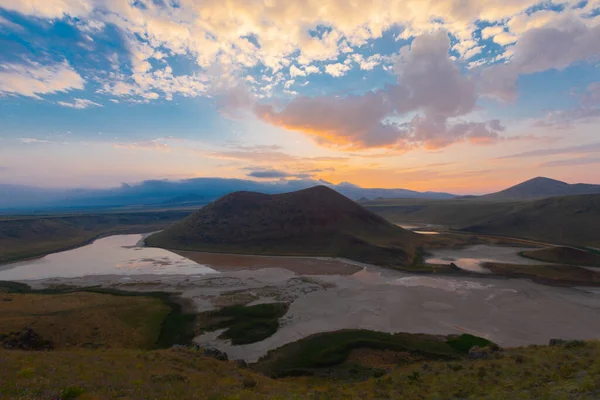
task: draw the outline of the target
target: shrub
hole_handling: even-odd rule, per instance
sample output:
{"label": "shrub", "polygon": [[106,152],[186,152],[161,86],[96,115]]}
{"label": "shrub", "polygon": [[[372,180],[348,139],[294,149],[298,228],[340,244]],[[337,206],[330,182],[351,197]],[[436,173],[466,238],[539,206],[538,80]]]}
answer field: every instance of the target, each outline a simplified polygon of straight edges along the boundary
{"label": "shrub", "polygon": [[79,386],[75,385],[73,386],[69,386],[61,390],[60,399],[63,400],[72,400],[77,398],[82,395],[86,392],[84,388],[83,388]]}

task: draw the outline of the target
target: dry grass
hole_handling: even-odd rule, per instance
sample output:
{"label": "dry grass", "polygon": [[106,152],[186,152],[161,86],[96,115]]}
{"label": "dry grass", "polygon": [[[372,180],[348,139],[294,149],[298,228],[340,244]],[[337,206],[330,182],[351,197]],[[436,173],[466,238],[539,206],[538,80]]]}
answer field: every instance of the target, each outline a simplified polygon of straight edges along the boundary
{"label": "dry grass", "polygon": [[579,347],[558,346],[554,347],[540,346],[506,350],[493,359],[487,360],[431,361],[395,367],[387,375],[356,383],[309,377],[274,380],[247,369],[241,369],[233,362],[222,362],[203,357],[200,353],[189,350],[142,351],[138,350],[80,350],[34,353],[11,351],[0,351],[0,399],[61,399],[61,393],[72,392],[84,393],[78,399],[344,399],[502,399],[597,399],[600,395],[600,342],[589,342]]}
{"label": "dry grass", "polygon": [[75,292],[64,294],[30,294],[0,293],[0,329],[6,333],[21,330],[27,326],[46,339],[51,340],[57,349],[86,346],[95,347],[136,348],[152,348],[158,339],[162,322],[171,309],[159,299],[150,297],[124,297],[105,294],[84,292]]}

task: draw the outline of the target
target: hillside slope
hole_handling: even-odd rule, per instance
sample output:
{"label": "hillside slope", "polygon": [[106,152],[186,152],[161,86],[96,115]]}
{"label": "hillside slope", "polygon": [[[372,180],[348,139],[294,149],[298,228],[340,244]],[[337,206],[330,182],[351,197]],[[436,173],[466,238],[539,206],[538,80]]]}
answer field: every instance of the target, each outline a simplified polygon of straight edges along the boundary
{"label": "hillside slope", "polygon": [[478,197],[481,200],[499,201],[512,200],[537,199],[548,197],[576,195],[589,194],[600,194],[600,185],[586,184],[581,183],[575,184],[569,184],[561,181],[543,177],[537,177],[508,188],[504,190]]}
{"label": "hillside slope", "polygon": [[518,204],[509,212],[504,215],[496,215],[485,219],[464,229],[466,231],[476,233],[483,233],[534,239],[559,244],[567,244],[577,246],[583,246],[600,247],[600,233],[598,229],[600,222],[600,194],[595,195],[587,195],[556,197]]}
{"label": "hillside slope", "polygon": [[425,239],[414,233],[401,229],[324,185],[295,192],[275,195],[269,195],[251,192],[236,192],[219,199],[165,230],[149,237],[146,243],[151,246],[182,250],[261,254],[290,255],[339,256],[366,262],[388,265],[401,265],[409,263],[418,244]]}
{"label": "hillside slope", "polygon": [[445,225],[455,230],[461,230],[475,233],[506,236],[544,241],[556,244],[580,246],[600,247],[600,234],[597,227],[600,223],[600,194],[592,195],[566,196],[548,198],[537,200],[496,202],[466,199],[450,200],[418,200],[404,199],[372,201],[363,203],[366,208],[393,222],[414,222]]}

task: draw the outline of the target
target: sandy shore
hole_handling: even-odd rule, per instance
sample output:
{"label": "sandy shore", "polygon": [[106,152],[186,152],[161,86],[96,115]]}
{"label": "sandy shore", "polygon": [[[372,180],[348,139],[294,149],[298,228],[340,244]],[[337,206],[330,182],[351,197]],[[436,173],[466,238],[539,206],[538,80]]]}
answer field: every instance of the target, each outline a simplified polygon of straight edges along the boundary
{"label": "sandy shore", "polygon": [[282,268],[293,272],[299,275],[351,275],[363,269],[363,266],[359,263],[341,258],[335,259],[324,257],[267,256],[253,255],[246,255],[214,253],[178,250],[168,250],[189,259],[195,262],[209,267],[220,272],[250,270],[256,270],[268,268]]}
{"label": "sandy shore", "polygon": [[229,342],[217,339],[218,331],[197,337],[194,341],[202,345],[215,347],[227,352],[230,357],[255,361],[272,349],[316,333],[348,328],[359,328],[383,331],[439,334],[470,333],[488,338],[504,346],[516,346],[534,344],[547,344],[550,338],[584,339],[600,338],[600,292],[586,289],[549,287],[518,279],[468,278],[417,276],[375,267],[368,267],[352,275],[298,275],[286,269],[274,268],[225,272],[218,274],[191,276],[181,275],[91,276],[79,278],[57,278],[25,282],[37,287],[51,287],[55,285],[72,285],[83,286],[100,285],[124,290],[147,291],[161,290],[180,293],[181,297],[190,301],[199,312],[234,303],[255,304],[259,302],[285,301],[291,304],[289,310],[282,320],[282,327],[271,337],[261,342],[242,346],[232,346]]}

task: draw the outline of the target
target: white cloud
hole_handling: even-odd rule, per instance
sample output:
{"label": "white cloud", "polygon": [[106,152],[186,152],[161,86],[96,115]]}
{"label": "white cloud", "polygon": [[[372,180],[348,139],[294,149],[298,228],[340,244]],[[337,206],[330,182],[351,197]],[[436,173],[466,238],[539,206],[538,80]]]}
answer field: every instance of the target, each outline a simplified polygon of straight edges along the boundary
{"label": "white cloud", "polygon": [[290,76],[293,78],[300,76],[306,76],[306,72],[300,69],[294,65],[293,64],[290,68]]}
{"label": "white cloud", "polygon": [[[367,47],[357,48],[368,44],[393,27],[402,27],[401,38],[407,39],[442,29],[448,31],[457,42],[454,48],[463,60],[471,60],[484,53],[481,43],[475,41],[480,21],[491,24],[481,34],[503,47],[517,43],[531,31],[556,22],[558,15],[566,14],[584,24],[598,24],[598,18],[584,20],[583,14],[592,12],[597,3],[590,1],[583,8],[575,9],[576,0],[486,0],[459,2],[455,0],[375,0],[367,2],[350,2],[339,0],[276,1],[220,0],[142,1],[96,0],[0,0],[0,7],[35,17],[54,19],[66,16],[76,17],[75,25],[91,36],[109,24],[116,26],[127,42],[132,71],[102,81],[103,91],[145,100],[156,95],[170,100],[177,93],[187,96],[204,95],[227,85],[235,86],[251,67],[266,67],[265,74],[274,74],[289,69],[290,78],[295,78],[321,72],[314,62],[327,64],[324,71],[333,76],[342,76],[348,70],[334,61],[346,54],[353,58],[360,49],[362,59],[356,61],[362,70],[370,70],[381,62],[377,54],[362,55]],[[158,59],[161,65],[167,64],[172,55],[186,57],[196,63],[198,70],[194,74],[176,76],[165,68],[152,69]],[[549,3],[566,5],[563,13],[543,9],[531,13],[534,6]],[[473,61],[470,65],[494,63],[491,55],[486,62]],[[319,26],[327,27],[316,36],[314,29]],[[503,58],[508,58],[511,51],[505,51]]]}
{"label": "white cloud", "polygon": [[365,59],[363,55],[358,53],[354,53],[348,58],[345,63],[350,63],[350,59],[360,65],[361,70],[371,70],[381,63],[383,57],[379,54],[374,54],[370,56]]}
{"label": "white cloud", "polygon": [[154,140],[142,141],[138,142],[126,143],[117,143],[113,144],[113,147],[119,149],[142,150],[153,150],[165,152],[169,152],[171,149],[171,147],[161,139],[156,139]]}
{"label": "white cloud", "polygon": [[2,8],[24,14],[31,15],[38,17],[54,19],[55,18],[61,18],[65,15],[76,17],[82,17],[87,15],[93,10],[95,1],[93,0],[0,0],[0,8]]}
{"label": "white cloud", "polygon": [[345,75],[351,68],[351,66],[345,64],[339,63],[335,63],[333,64],[329,64],[325,66],[325,72],[330,75],[334,77],[340,77]]}
{"label": "white cloud", "polygon": [[307,75],[312,74],[317,74],[321,72],[319,68],[317,66],[311,65],[309,65],[305,67],[304,70]]}
{"label": "white cloud", "polygon": [[16,140],[21,143],[24,144],[68,144],[65,142],[57,142],[43,139],[31,138],[17,138]]}
{"label": "white cloud", "polygon": [[595,61],[600,60],[600,24],[594,25],[588,25],[576,19],[566,17],[539,28],[534,28],[524,33],[510,50],[512,54],[508,63],[493,66],[483,71],[483,89],[485,93],[506,100],[514,100],[517,94],[516,81],[521,74],[530,74],[551,69],[562,70],[578,60]]}
{"label": "white cloud", "polygon": [[20,25],[8,20],[0,15],[0,31],[4,27],[11,30],[16,31],[21,31],[25,29]]}
{"label": "white cloud", "polygon": [[40,95],[75,90],[80,90],[84,88],[85,80],[66,62],[43,66],[39,63],[31,62],[24,64],[0,64],[0,94],[11,95],[21,95],[40,99]]}
{"label": "white cloud", "polygon": [[69,102],[59,101],[56,103],[62,106],[66,107],[78,109],[83,109],[91,107],[103,107],[103,105],[97,103],[87,99],[74,98],[73,102]]}

